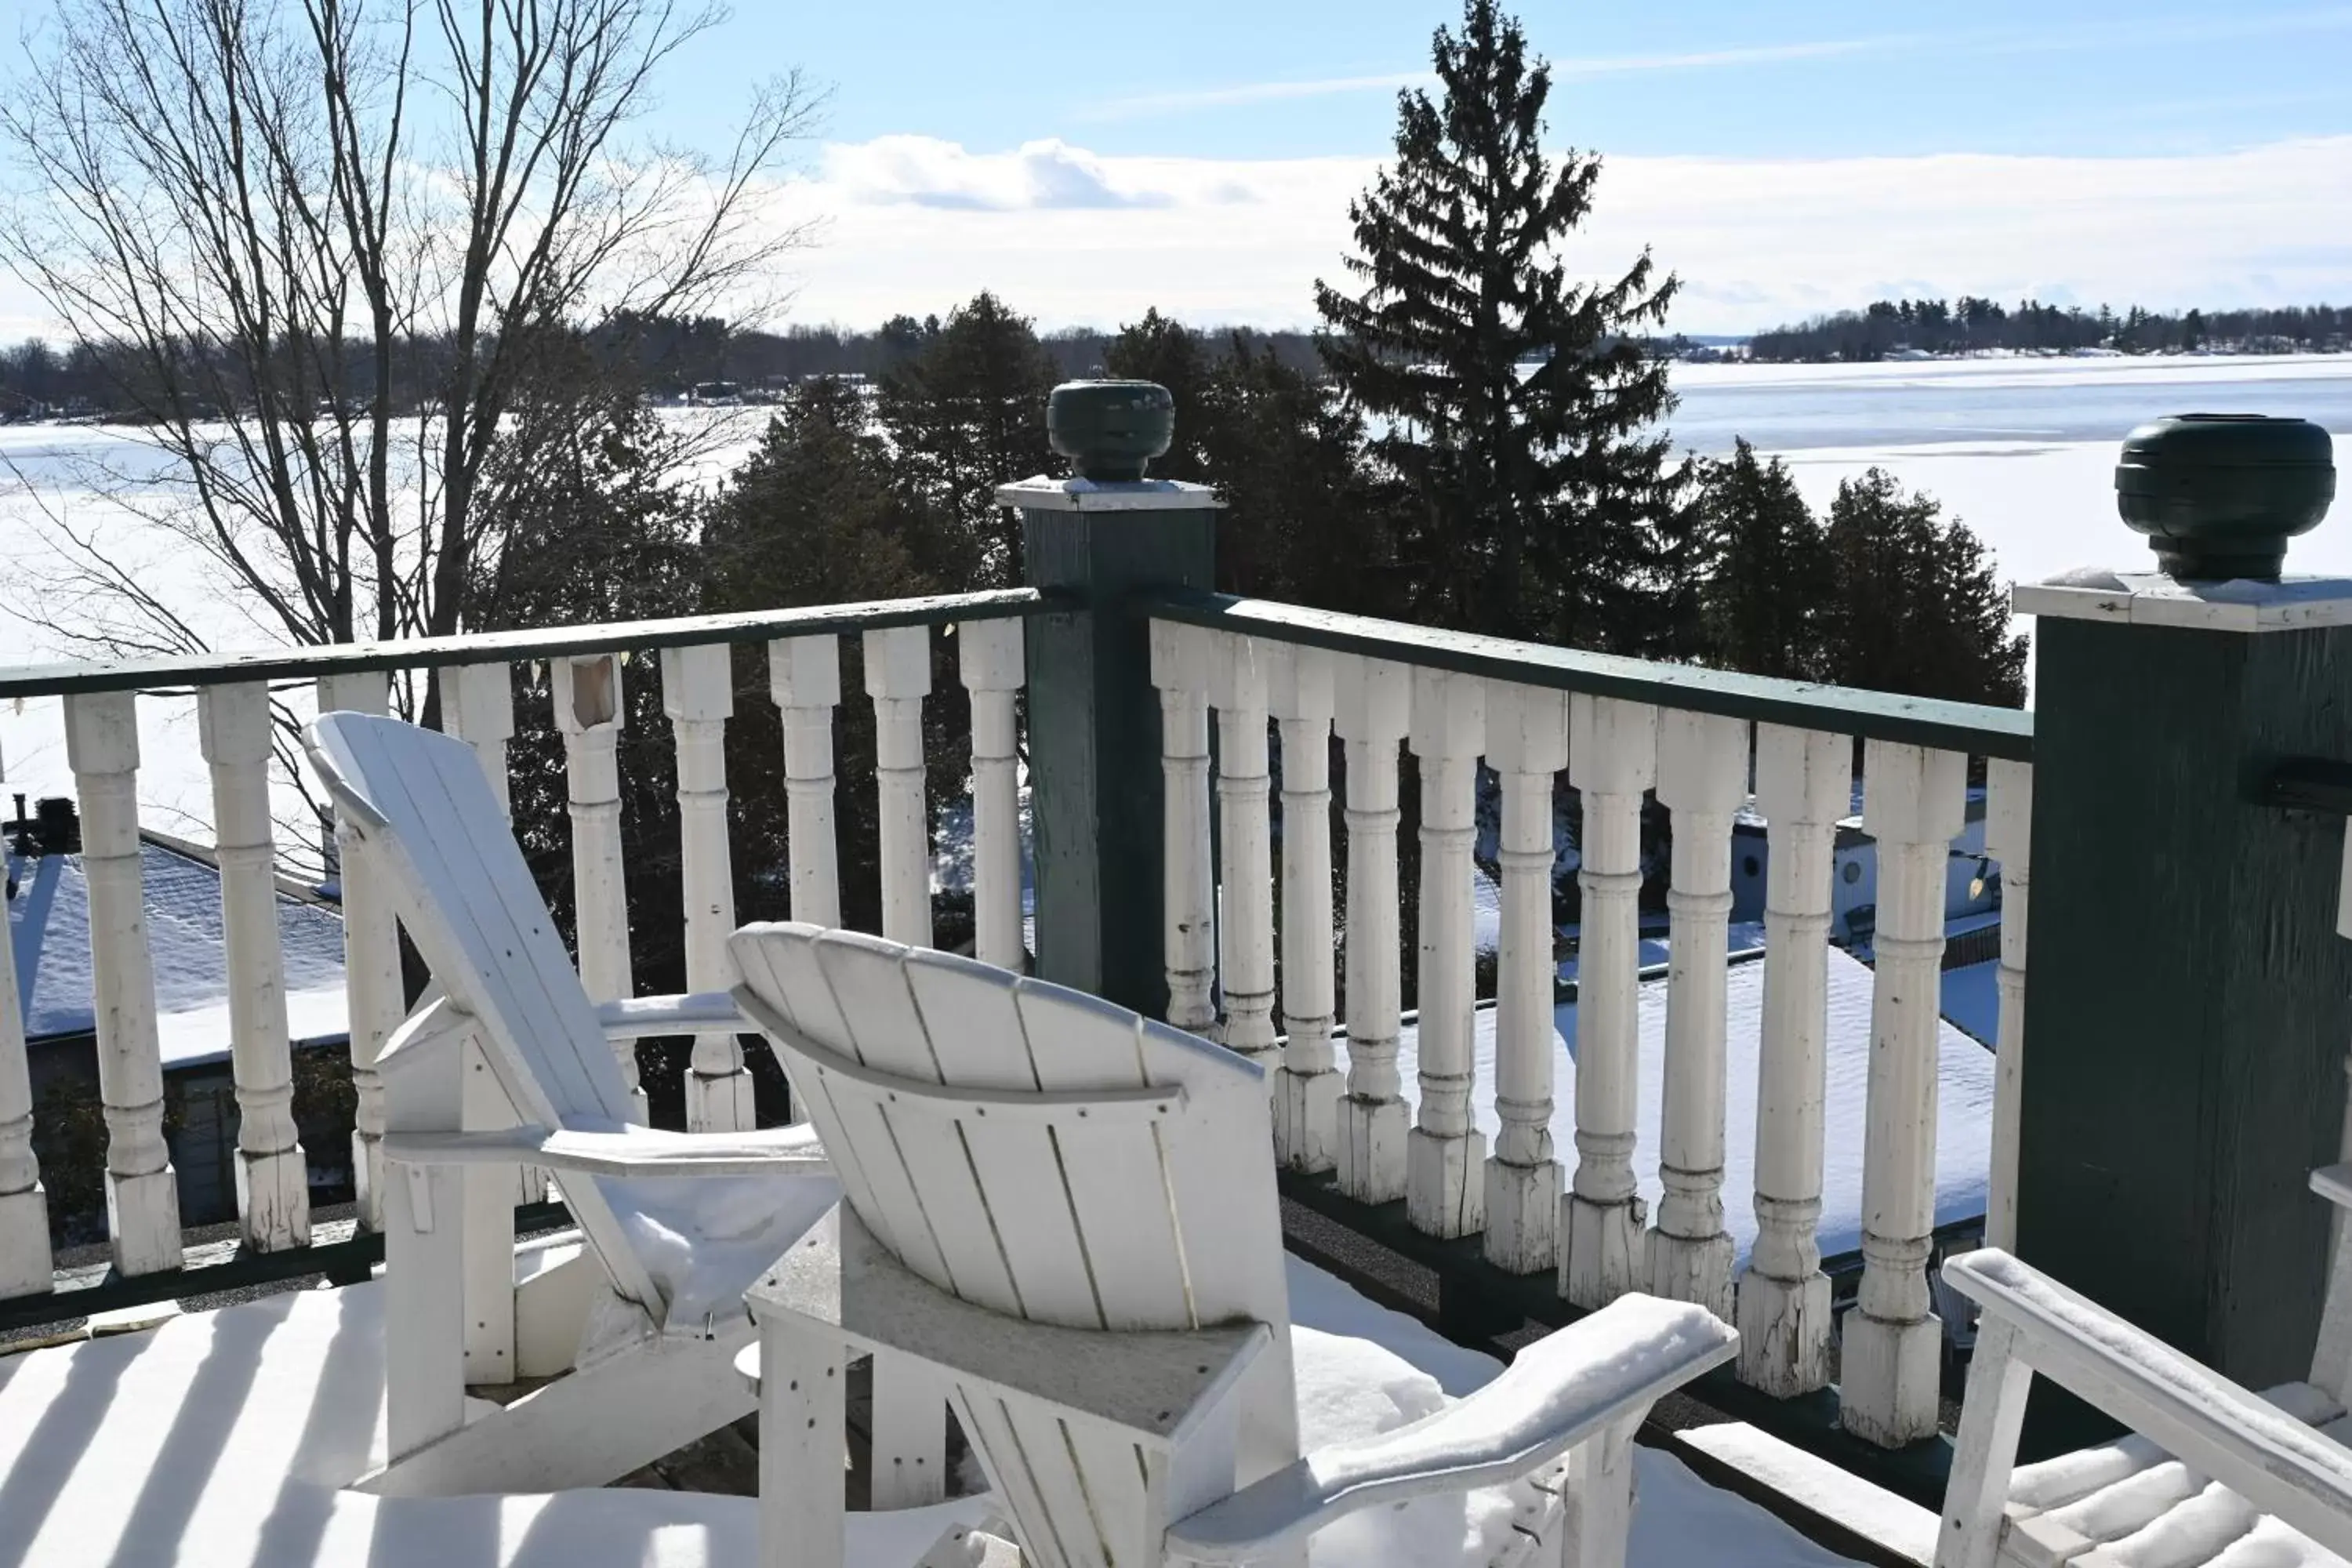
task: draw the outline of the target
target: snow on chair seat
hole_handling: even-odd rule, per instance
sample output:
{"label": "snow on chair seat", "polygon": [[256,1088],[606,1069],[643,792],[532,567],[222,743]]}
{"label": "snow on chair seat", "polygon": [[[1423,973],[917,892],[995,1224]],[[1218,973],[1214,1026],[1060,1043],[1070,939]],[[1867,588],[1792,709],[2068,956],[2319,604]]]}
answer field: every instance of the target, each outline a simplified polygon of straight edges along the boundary
{"label": "snow on chair seat", "polygon": [[[2352,1553],[2352,1455],[2331,1428],[2345,1414],[2336,1396],[2309,1384],[2289,1384],[2263,1397],[2240,1387],[1999,1249],[1984,1248],[1948,1261],[1945,1280],[1983,1309],[1937,1552],[1937,1568],[1990,1568],[1994,1562],[2110,1568],[2144,1563],[2251,1568],[2257,1564],[2333,1563]],[[2133,1428],[2136,1436],[2011,1472],[2029,1387],[2037,1372]]]}
{"label": "snow on chair seat", "polygon": [[761,1391],[763,1542],[772,1561],[838,1563],[840,1371],[848,1354],[875,1352],[877,1379],[910,1367],[952,1405],[1030,1563],[1044,1567],[1146,1564],[1167,1558],[1291,1560],[1306,1532],[1372,1505],[1516,1478],[1566,1475],[1547,1529],[1576,1535],[1571,1560],[1597,1568],[1622,1561],[1631,1502],[1631,1435],[1653,1399],[1735,1354],[1737,1335],[1702,1308],[1632,1297],[1534,1347],[1485,1390],[1405,1429],[1303,1455],[1265,1072],[1251,1061],[1094,997],[947,955],[806,925],[760,925],[732,937],[742,1008],[767,1031],[837,1167],[848,1200],[837,1226],[811,1233],[751,1294],[761,1342],[743,1362]]}
{"label": "snow on chair seat", "polygon": [[[608,1038],[741,1021],[718,995],[640,999],[600,1011],[588,998],[472,749],[457,740],[383,718],[330,712],[305,732],[311,763],[391,888],[394,904],[441,992],[409,1017],[378,1058],[386,1100],[387,1288],[393,1294],[389,1466],[364,1485],[384,1491],[527,1490],[603,1483],[749,1412],[730,1358],[751,1333],[740,1297],[761,1270],[839,1199],[830,1163],[805,1129],[700,1136],[630,1126],[631,1101]],[[468,1421],[464,1394],[466,1338],[483,1299],[511,1280],[512,1258],[467,1249],[467,1215],[503,1204],[501,1163],[554,1170],[605,1284],[572,1373],[488,1416]],[[505,1126],[487,1124],[467,1079],[475,1059],[494,1084]]]}

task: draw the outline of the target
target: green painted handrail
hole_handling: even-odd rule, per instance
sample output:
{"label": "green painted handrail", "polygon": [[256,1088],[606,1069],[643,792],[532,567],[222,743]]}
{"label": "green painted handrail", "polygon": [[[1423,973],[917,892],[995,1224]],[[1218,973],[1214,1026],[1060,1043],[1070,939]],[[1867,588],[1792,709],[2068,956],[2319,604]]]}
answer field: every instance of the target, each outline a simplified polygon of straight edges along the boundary
{"label": "green painted handrail", "polygon": [[1595,653],[1313,609],[1272,601],[1192,591],[1166,591],[1139,597],[1130,607],[1136,614],[1256,637],[1517,682],[1759,721],[2016,761],[2033,759],[2032,711],[1927,699]]}
{"label": "green painted handrail", "polygon": [[1025,587],[976,593],[565,627],[540,627],[371,643],[291,646],[237,653],[201,653],[110,662],[72,662],[0,668],[0,699],[120,690],[147,691],[255,681],[306,679],[338,673],[502,662],[719,643],[764,641],[788,637],[1033,616],[1054,607],[1040,590]]}

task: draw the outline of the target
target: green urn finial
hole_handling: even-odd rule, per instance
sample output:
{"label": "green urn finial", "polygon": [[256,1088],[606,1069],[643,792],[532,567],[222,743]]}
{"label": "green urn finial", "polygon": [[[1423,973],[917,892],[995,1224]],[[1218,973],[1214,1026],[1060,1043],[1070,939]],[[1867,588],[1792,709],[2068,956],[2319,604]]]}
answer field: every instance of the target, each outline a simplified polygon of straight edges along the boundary
{"label": "green urn finial", "polygon": [[1151,382],[1127,380],[1069,381],[1055,387],[1050,395],[1047,416],[1049,439],[1055,451],[1072,459],[1078,476],[1096,482],[1134,482],[1143,479],[1148,461],[1166,452],[1173,436],[1174,399],[1165,387]]}
{"label": "green urn finial", "polygon": [[2336,486],[2328,432],[2306,420],[2257,415],[2189,414],[2156,420],[2128,433],[2115,473],[2119,511],[2127,526],[2148,536],[2161,572],[2182,580],[2278,580],[2288,540],[2314,529],[2326,514]]}

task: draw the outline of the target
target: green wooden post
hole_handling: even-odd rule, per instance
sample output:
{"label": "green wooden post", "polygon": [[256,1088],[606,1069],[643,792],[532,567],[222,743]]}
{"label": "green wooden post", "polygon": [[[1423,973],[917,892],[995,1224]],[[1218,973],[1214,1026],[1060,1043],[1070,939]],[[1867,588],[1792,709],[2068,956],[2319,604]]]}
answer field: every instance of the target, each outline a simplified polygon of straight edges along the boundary
{"label": "green wooden post", "polygon": [[1040,476],[999,489],[998,501],[1021,510],[1027,580],[1065,605],[1031,620],[1026,638],[1029,755],[1035,881],[1035,943],[1038,973],[1156,1016],[1164,1016],[1166,989],[1162,962],[1162,784],[1159,703],[1150,679],[1148,622],[1126,609],[1139,590],[1175,586],[1213,588],[1217,500],[1207,487],[1143,479],[1145,462],[1167,448],[1173,405],[1165,389],[1145,383],[1068,383],[1054,392],[1048,423],[1056,450],[1073,458],[1078,473],[1066,480]]}
{"label": "green wooden post", "polygon": [[2352,1026],[2352,944],[2336,933],[2343,818],[2264,804],[2263,784],[2281,758],[2352,759],[2352,580],[2276,579],[2286,539],[2318,523],[2334,489],[2326,435],[2303,422],[2188,417],[2135,430],[2116,475],[2126,521],[2150,538],[2168,575],[2084,574],[2016,591],[2016,609],[2038,616],[2032,902],[2027,967],[2017,1219],[2020,1255],[2181,1350],[2252,1388],[2305,1375],[2315,1332],[2329,1236],[2328,1206],[2305,1189],[2309,1169],[2337,1160]]}

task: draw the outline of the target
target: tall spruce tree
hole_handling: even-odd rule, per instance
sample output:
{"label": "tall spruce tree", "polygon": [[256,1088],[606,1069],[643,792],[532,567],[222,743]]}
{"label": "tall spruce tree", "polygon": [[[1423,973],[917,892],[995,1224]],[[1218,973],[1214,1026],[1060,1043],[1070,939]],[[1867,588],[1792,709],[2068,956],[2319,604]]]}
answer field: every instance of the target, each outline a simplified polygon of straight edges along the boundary
{"label": "tall spruce tree", "polygon": [[1687,474],[1654,425],[1674,405],[1664,364],[1646,356],[1638,337],[1661,323],[1677,286],[1643,255],[1612,283],[1570,281],[1563,248],[1591,207],[1600,158],[1570,150],[1555,164],[1542,151],[1550,70],[1528,54],[1522,28],[1491,0],[1465,0],[1460,33],[1438,29],[1433,49],[1441,100],[1416,88],[1400,93],[1394,162],[1350,207],[1357,253],[1346,261],[1361,292],[1316,284],[1327,365],[1377,432],[1370,448],[1412,496],[1397,548],[1414,618],[1437,625],[1633,651],[1654,646],[1673,550],[1662,537]]}

